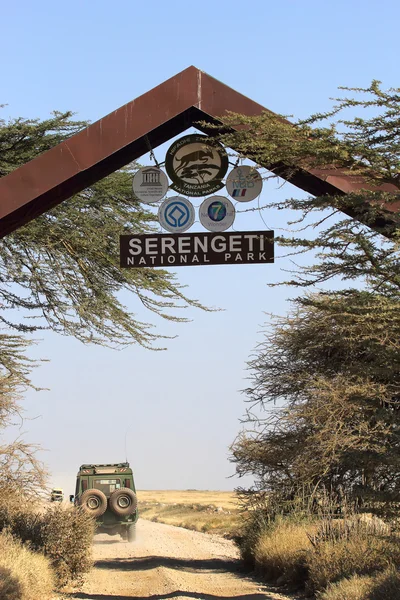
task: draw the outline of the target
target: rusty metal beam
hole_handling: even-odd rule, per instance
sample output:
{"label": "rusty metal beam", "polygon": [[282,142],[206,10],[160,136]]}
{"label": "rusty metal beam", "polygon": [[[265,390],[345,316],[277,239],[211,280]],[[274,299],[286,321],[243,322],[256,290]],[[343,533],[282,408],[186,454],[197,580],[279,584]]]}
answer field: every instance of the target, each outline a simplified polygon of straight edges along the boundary
{"label": "rusty metal beam", "polygon": [[[196,68],[191,66],[148,92],[99,120],[82,131],[0,179],[0,238],[16,229],[102,178],[146,153],[150,144],[153,149],[192,126],[199,128],[199,121],[215,122],[228,111],[249,115],[260,115],[265,108]],[[340,171],[320,170],[300,171],[291,177],[291,182],[305,191],[315,195],[344,193],[360,189],[363,182]]]}

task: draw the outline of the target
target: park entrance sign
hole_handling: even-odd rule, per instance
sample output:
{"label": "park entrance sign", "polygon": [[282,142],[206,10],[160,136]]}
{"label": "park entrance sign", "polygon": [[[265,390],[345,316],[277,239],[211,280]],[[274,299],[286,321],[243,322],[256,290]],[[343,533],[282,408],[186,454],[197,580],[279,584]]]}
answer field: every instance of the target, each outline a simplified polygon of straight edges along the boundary
{"label": "park entrance sign", "polygon": [[[230,112],[251,116],[262,114],[267,109],[196,68],[191,66],[153,89],[118,109],[4,177],[0,178],[0,238],[12,232],[70,197],[131,162],[138,159],[149,151],[194,127],[202,134],[209,135],[216,131],[207,126],[220,123],[221,117]],[[260,165],[274,172],[306,192],[315,195],[343,195],[366,187],[365,182],[339,169],[326,168],[312,169],[306,168],[288,172],[284,164]],[[178,191],[181,185],[185,186],[185,193],[194,183],[178,149],[171,149],[171,168],[176,176],[175,186]],[[224,154],[209,156],[198,154],[201,163],[215,166],[209,179],[211,194],[218,190],[224,167]],[[152,183],[152,189],[145,193],[145,201],[152,202],[162,196],[162,190],[155,179],[157,173],[145,172],[138,184],[141,190],[147,189],[145,184]],[[377,216],[376,222],[367,224],[373,228],[382,227],[382,220],[389,225],[396,222],[393,214],[388,210]],[[237,188],[232,184],[231,196],[246,202],[241,185]],[[202,148],[188,147],[186,154],[200,152]],[[188,139],[189,144],[198,142]]]}
{"label": "park entrance sign", "polygon": [[274,263],[273,231],[251,231],[249,232],[208,233],[138,235],[121,235],[120,267],[153,267],[237,264],[249,264]]}
{"label": "park entrance sign", "polygon": [[201,135],[189,135],[177,140],[168,150],[165,159],[165,167],[172,182],[171,188],[184,195],[196,197],[208,195],[220,190],[223,186],[222,180],[228,170],[228,155],[221,144],[207,144],[208,137]]}

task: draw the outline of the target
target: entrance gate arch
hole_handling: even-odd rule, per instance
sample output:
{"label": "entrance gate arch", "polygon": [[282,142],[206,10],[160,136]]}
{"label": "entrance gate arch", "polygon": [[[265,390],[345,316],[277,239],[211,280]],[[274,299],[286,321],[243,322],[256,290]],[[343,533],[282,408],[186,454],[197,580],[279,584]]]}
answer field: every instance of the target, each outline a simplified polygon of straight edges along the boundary
{"label": "entrance gate arch", "polygon": [[[176,75],[94,123],[85,129],[0,179],[0,239],[65,200],[132,161],[193,126],[204,133],[210,133],[206,127],[200,127],[199,122],[215,124],[227,111],[250,116],[259,115],[267,109],[193,66],[191,66]],[[359,177],[350,176],[340,169],[300,169],[290,175],[289,182],[312,195],[342,195],[366,187]],[[369,226],[376,228],[388,225],[396,227],[395,208],[385,211]],[[282,165],[274,165],[274,171],[285,179]],[[270,170],[272,165],[261,165]]]}

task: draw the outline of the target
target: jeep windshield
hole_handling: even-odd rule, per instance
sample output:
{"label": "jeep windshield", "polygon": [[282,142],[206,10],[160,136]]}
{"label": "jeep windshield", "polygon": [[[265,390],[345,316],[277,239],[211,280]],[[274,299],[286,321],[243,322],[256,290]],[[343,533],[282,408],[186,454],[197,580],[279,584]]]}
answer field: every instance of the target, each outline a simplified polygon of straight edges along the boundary
{"label": "jeep windshield", "polygon": [[117,489],[121,488],[121,483],[120,479],[97,479],[94,481],[94,485],[93,487],[100,490],[107,496],[108,496]]}

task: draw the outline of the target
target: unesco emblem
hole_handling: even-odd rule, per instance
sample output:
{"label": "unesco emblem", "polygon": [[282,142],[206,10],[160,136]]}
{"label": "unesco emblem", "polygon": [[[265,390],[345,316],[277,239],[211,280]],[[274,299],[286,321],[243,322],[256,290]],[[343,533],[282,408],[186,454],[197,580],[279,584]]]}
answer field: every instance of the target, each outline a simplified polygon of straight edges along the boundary
{"label": "unesco emblem", "polygon": [[162,199],[166,194],[168,190],[168,179],[164,172],[157,167],[145,167],[138,170],[133,177],[133,191],[136,198],[146,203],[153,203]]}
{"label": "unesco emblem", "polygon": [[172,182],[170,188],[184,195],[194,197],[204,196],[214,193],[224,187],[222,181],[228,169],[228,156],[223,146],[214,140],[211,145],[209,136],[195,134],[185,136],[173,143],[166,154],[165,167],[168,175]]}
{"label": "unesco emblem", "polygon": [[195,213],[193,205],[186,198],[175,196],[165,200],[160,207],[158,213],[159,222],[163,228],[172,233],[181,233],[187,230],[193,225],[195,218]]}

